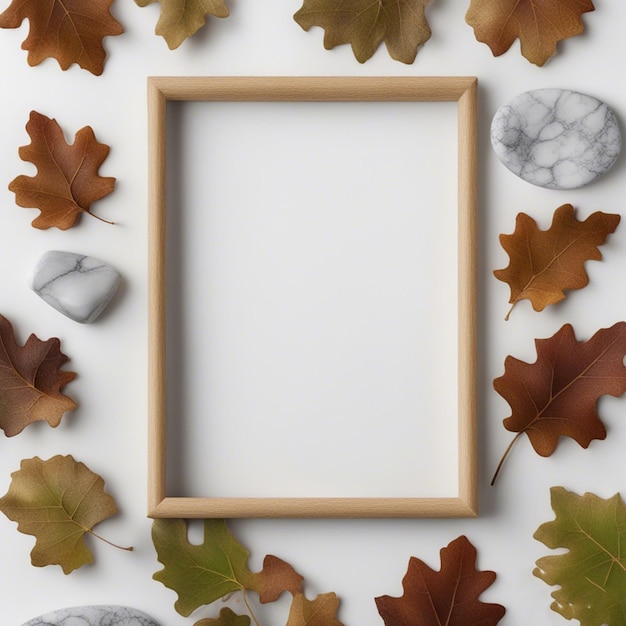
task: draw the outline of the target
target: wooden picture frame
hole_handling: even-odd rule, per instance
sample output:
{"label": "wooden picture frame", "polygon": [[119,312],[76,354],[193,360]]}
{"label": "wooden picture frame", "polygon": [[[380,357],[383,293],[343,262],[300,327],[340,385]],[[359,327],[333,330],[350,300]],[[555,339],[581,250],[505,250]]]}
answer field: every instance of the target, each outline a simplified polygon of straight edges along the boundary
{"label": "wooden picture frame", "polygon": [[[149,77],[148,83],[149,163],[149,427],[148,450],[148,516],[154,518],[330,517],[366,518],[425,517],[473,517],[478,514],[477,479],[476,338],[476,248],[477,176],[477,79],[471,77]],[[458,336],[458,494],[454,497],[381,498],[253,497],[169,497],[166,488],[167,444],[166,290],[167,262],[166,256],[167,176],[167,101],[261,102],[456,102],[458,113],[458,162],[456,166],[458,197],[458,327],[454,329]]]}

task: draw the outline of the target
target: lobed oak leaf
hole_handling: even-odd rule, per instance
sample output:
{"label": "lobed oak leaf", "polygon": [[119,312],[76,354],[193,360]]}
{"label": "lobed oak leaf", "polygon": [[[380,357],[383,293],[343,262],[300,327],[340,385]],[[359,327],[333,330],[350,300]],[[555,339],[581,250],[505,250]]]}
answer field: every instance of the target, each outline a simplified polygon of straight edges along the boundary
{"label": "lobed oak leaf", "polygon": [[473,29],[477,40],[488,45],[494,56],[499,56],[508,50],[516,39],[520,39],[522,56],[534,64],[542,66],[556,53],[556,46],[559,41],[584,32],[584,26],[581,18],[582,14],[595,10],[592,0],[507,0],[472,0],[465,20]]}
{"label": "lobed oak leaf", "polygon": [[303,577],[294,570],[292,566],[281,559],[272,555],[267,555],[264,560],[262,571],[257,574],[253,589],[258,592],[261,603],[268,603],[276,601],[284,591],[291,593],[294,597],[302,593]]}
{"label": "lobed oak leaf", "polygon": [[246,615],[237,615],[229,608],[225,606],[220,612],[216,619],[206,618],[208,619],[203,619],[195,623],[194,626],[250,626],[251,622],[250,617]]}
{"label": "lobed oak leaf", "polygon": [[193,36],[197,31],[205,25],[207,15],[223,18],[229,16],[229,10],[224,0],[134,0],[139,7],[145,7],[155,2],[161,2],[161,13],[155,29],[156,34],[162,36],[170,49],[177,49],[186,38]]}
{"label": "lobed oak leaf", "polygon": [[418,558],[411,557],[406,574],[402,582],[404,592],[401,597],[383,596],[376,598],[377,608],[386,626],[467,626],[471,624],[489,626],[497,624],[505,614],[505,608],[498,604],[490,604],[479,601],[479,596],[496,580],[496,574],[491,571],[480,571],[476,569],[477,551],[466,536],[460,536],[440,551],[441,569],[438,573]]}
{"label": "lobed oak leaf", "polygon": [[309,600],[301,593],[294,597],[286,626],[343,626],[343,624],[336,619],[336,615],[339,605],[339,600],[334,592],[319,595],[313,600]]}
{"label": "lobed oak leaf", "polygon": [[500,236],[500,243],[511,259],[507,268],[494,271],[495,277],[509,284],[511,293],[509,301],[512,305],[508,318],[514,306],[522,299],[529,299],[535,311],[541,311],[548,305],[557,303],[566,297],[565,290],[585,288],[589,281],[585,268],[586,260],[600,260],[602,255],[598,248],[617,227],[620,221],[620,215],[595,212],[582,222],[575,219],[574,208],[570,203],[556,209],[550,228],[545,231],[540,230],[532,218],[523,213],[518,214],[514,234]]}
{"label": "lobed oak leaf", "polygon": [[302,6],[294,15],[295,20],[306,32],[313,26],[320,26],[325,30],[324,45],[327,50],[339,45],[350,43],[355,56],[360,63],[367,61],[384,41],[391,58],[409,64],[415,60],[419,47],[429,40],[431,31],[425,16],[425,8],[432,0],[304,0]]}
{"label": "lobed oak leaf", "polygon": [[37,168],[37,175],[33,177],[22,175],[14,179],[8,188],[15,193],[17,205],[27,208],[38,208],[41,213],[32,223],[35,228],[45,229],[55,226],[63,231],[74,225],[81,214],[86,213],[104,221],[90,211],[91,204],[112,192],[115,185],[115,178],[98,176],[98,171],[109,153],[109,147],[96,141],[93,130],[88,126],[79,130],[72,145],[66,143],[61,129],[57,122],[33,110],[26,128],[32,143],[19,149],[20,159],[33,163]]}
{"label": "lobed oak leaf", "polygon": [[49,57],[55,57],[64,71],[74,63],[96,75],[102,74],[106,55],[103,45],[103,38],[111,35],[119,35],[124,31],[121,25],[111,14],[109,10],[114,0],[27,0],[12,0],[11,4],[0,16],[0,28],[18,28],[25,18],[29,20],[29,35],[22,45],[23,49],[28,50],[28,63],[33,67]]}
{"label": "lobed oak leaf", "polygon": [[19,470],[13,473],[9,490],[0,500],[0,510],[10,519],[17,522],[19,532],[36,536],[36,542],[31,554],[31,564],[39,567],[54,564],[60,565],[66,575],[82,566],[93,562],[93,557],[84,540],[85,533],[101,538],[91,530],[98,523],[116,514],[118,510],[113,498],[104,492],[104,480],[82,463],[75,461],[73,457],[58,455],[46,461],[36,457],[22,461]]}
{"label": "lobed oak leaf", "polygon": [[43,342],[32,333],[23,346],[19,346],[15,339],[12,325],[8,319],[0,314],[0,426],[7,436],[13,436],[19,433],[29,424],[36,421],[46,421],[51,427],[57,427],[65,413],[73,410],[77,405],[72,399],[62,393],[62,389],[75,378],[76,373],[59,369],[70,359],[60,351],[60,341],[55,337]]}
{"label": "lobed oak leaf", "polygon": [[549,585],[560,585],[551,595],[554,599],[551,608],[568,620],[574,619],[579,620],[581,626],[623,626],[626,613],[626,537],[626,506],[618,493],[606,500],[590,493],[580,496],[561,487],[552,487],[551,492],[551,503],[556,516],[553,521],[542,524],[533,536],[551,549],[566,548],[567,553],[542,557],[536,562],[537,566],[533,573]]}
{"label": "lobed oak leaf", "polygon": [[159,562],[165,566],[152,577],[179,595],[174,607],[181,615],[188,616],[196,609],[234,592],[254,589],[256,580],[247,564],[249,553],[229,531],[224,520],[216,520],[208,519],[204,521],[204,542],[199,545],[192,545],[187,539],[187,526],[184,520],[176,519],[158,519],[153,522],[152,531],[152,538]]}
{"label": "lobed oak leaf", "polygon": [[494,389],[511,405],[512,415],[503,421],[506,430],[517,433],[501,459],[491,484],[494,484],[503,463],[515,443],[525,432],[537,454],[546,457],[554,453],[560,436],[569,436],[586,449],[592,440],[606,438],[606,430],[597,413],[596,405],[599,397],[605,394],[620,397],[626,390],[626,368],[623,363],[626,352],[626,322],[618,322],[610,328],[597,331],[588,341],[577,342],[572,326],[566,323],[552,338],[535,340],[537,359],[534,363],[527,363],[509,356],[505,359],[505,374],[493,381]]}

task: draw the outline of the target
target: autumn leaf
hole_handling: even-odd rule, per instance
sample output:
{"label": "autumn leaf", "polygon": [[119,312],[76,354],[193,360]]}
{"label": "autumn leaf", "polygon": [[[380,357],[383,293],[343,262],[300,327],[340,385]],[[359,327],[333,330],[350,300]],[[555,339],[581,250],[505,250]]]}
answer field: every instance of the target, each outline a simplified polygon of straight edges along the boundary
{"label": "autumn leaf", "polygon": [[432,0],[304,0],[303,5],[294,15],[295,20],[306,32],[313,26],[319,26],[325,30],[324,45],[327,50],[339,45],[350,43],[354,54],[358,61],[363,63],[371,57],[383,41],[386,45],[387,49],[393,59],[409,64],[415,60],[418,48],[430,38],[431,31],[425,16],[425,8]]}
{"label": "autumn leaf", "polygon": [[545,457],[553,453],[561,436],[571,437],[586,449],[593,439],[605,439],[606,430],[597,413],[596,406],[599,397],[605,394],[620,397],[626,390],[626,368],[623,361],[626,354],[626,322],[619,322],[610,328],[597,331],[588,341],[577,342],[572,326],[566,323],[552,338],[535,340],[537,360],[530,364],[509,356],[505,359],[505,374],[494,380],[494,389],[511,405],[512,415],[503,421],[506,429],[517,434],[503,455],[492,481],[494,483],[505,459],[516,441],[525,433],[538,454]]}
{"label": "autumn leaf", "polygon": [[268,603],[276,601],[285,590],[293,595],[294,597],[302,592],[303,577],[296,572],[293,567],[281,559],[272,555],[267,555],[264,560],[263,565],[263,569],[260,573],[256,575],[256,580],[254,588],[258,592],[261,603]]}
{"label": "autumn leaf", "polygon": [[555,211],[550,229],[541,231],[534,220],[522,212],[517,217],[514,234],[500,236],[500,242],[510,258],[510,264],[504,269],[493,271],[496,278],[509,284],[511,292],[509,301],[513,306],[523,299],[529,299],[535,311],[541,311],[547,306],[558,302],[565,298],[565,290],[585,288],[589,281],[585,268],[585,260],[601,260],[602,255],[598,248],[617,227],[620,221],[620,215],[596,212],[581,222],[575,218],[573,205],[565,203]]}
{"label": "autumn leaf", "polygon": [[15,339],[12,325],[8,319],[0,314],[0,426],[8,437],[18,434],[29,424],[36,421],[46,421],[51,427],[57,427],[65,413],[73,410],[77,405],[72,399],[62,393],[62,389],[75,378],[76,373],[59,369],[70,359],[60,351],[60,339],[52,338],[43,342],[32,333],[23,346],[19,346]]}
{"label": "autumn leaf", "polygon": [[492,0],[472,0],[465,19],[473,29],[477,40],[488,45],[494,56],[499,56],[509,49],[517,37],[520,39],[522,56],[534,64],[542,66],[556,53],[556,46],[559,41],[580,34],[585,30],[581,17],[583,13],[595,10],[592,0]]}
{"label": "autumn leaf", "polygon": [[181,615],[187,616],[200,606],[210,603],[233,592],[251,590],[255,588],[256,578],[247,565],[249,553],[230,532],[223,520],[204,520],[204,542],[199,545],[192,545],[187,538],[187,526],[184,520],[174,519],[158,519],[153,522],[152,537],[159,561],[164,565],[163,569],[153,575],[153,578],[176,592],[179,596],[174,606]]}
{"label": "autumn leaf", "polygon": [[18,28],[25,18],[29,20],[29,34],[21,47],[28,51],[28,63],[33,67],[49,57],[55,57],[64,71],[74,63],[96,75],[102,75],[106,53],[103,44],[103,37],[118,35],[124,31],[121,25],[111,14],[109,10],[114,0],[27,0],[12,0],[11,4],[0,16],[0,28]]}
{"label": "autumn leaf", "polygon": [[112,192],[115,184],[115,178],[98,176],[98,171],[110,151],[107,145],[97,143],[93,130],[88,125],[77,132],[73,146],[65,142],[62,129],[55,121],[33,110],[26,128],[32,143],[19,149],[19,155],[22,160],[34,163],[37,168],[37,175],[33,177],[22,175],[14,179],[8,188],[15,193],[17,204],[22,207],[39,209],[42,213],[31,223],[35,228],[44,229],[54,226],[62,230],[72,227],[82,213],[86,213],[106,222],[91,212],[91,204]]}
{"label": "autumn leaf", "polygon": [[36,542],[31,554],[32,565],[40,567],[53,564],[61,565],[65,575],[82,566],[93,562],[93,557],[84,540],[85,534],[90,534],[110,544],[91,530],[96,524],[116,514],[118,510],[113,498],[104,492],[104,480],[82,463],[75,461],[73,457],[58,455],[46,461],[36,457],[22,461],[20,469],[13,473],[9,490],[0,500],[0,510],[10,519],[17,522],[19,532],[36,536]]}
{"label": "autumn leaf", "polygon": [[237,615],[229,608],[225,607],[220,612],[216,619],[206,618],[208,619],[203,619],[195,623],[194,626],[250,626],[251,620],[247,615]]}
{"label": "autumn leaf", "polygon": [[590,493],[579,496],[560,487],[552,487],[551,492],[552,507],[556,515],[555,520],[540,525],[533,537],[551,549],[567,548],[567,553],[542,557],[536,563],[537,567],[533,573],[549,585],[561,586],[551,594],[554,599],[551,608],[568,620],[574,619],[579,620],[581,626],[623,626],[626,613],[626,507],[618,493],[606,500]]}
{"label": "autumn leaf", "polygon": [[185,39],[192,36],[205,25],[207,15],[223,18],[230,14],[224,0],[134,0],[139,7],[145,7],[155,2],[161,2],[161,13],[155,29],[156,34],[162,36],[170,49],[177,49]]}
{"label": "autumn leaf", "polygon": [[336,618],[336,613],[339,606],[339,600],[334,593],[319,594],[314,600],[308,600],[302,593],[294,597],[286,626],[344,626]]}
{"label": "autumn leaf", "polygon": [[418,558],[411,557],[406,574],[402,582],[404,592],[401,597],[383,596],[376,598],[377,608],[386,626],[467,626],[472,625],[491,626],[497,624],[505,614],[505,608],[498,604],[490,604],[479,601],[479,596],[496,580],[496,574],[491,571],[480,571],[476,569],[477,551],[466,536],[460,536],[440,551],[441,569],[438,573]]}

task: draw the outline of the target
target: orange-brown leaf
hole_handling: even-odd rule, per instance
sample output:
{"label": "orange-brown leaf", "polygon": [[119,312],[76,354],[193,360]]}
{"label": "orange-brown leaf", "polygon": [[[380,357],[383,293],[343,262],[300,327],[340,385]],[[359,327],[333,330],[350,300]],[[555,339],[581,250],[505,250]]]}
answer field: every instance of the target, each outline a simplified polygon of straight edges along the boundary
{"label": "orange-brown leaf", "polygon": [[286,626],[343,626],[343,624],[336,619],[336,615],[339,605],[339,600],[334,592],[319,595],[313,600],[308,600],[302,593],[294,596]]}
{"label": "orange-brown leaf", "polygon": [[16,344],[12,324],[0,314],[0,426],[8,437],[18,434],[29,424],[36,421],[47,421],[53,428],[59,424],[63,414],[76,408],[76,403],[60,391],[76,377],[75,373],[59,369],[69,360],[60,350],[60,342],[56,337],[42,342],[35,335],[31,335],[23,346]]}
{"label": "orange-brown leaf", "polygon": [[496,579],[496,574],[491,571],[480,571],[476,569],[476,550],[466,536],[460,536],[440,551],[441,571],[433,570],[421,560],[414,557],[410,558],[407,572],[402,582],[404,592],[401,597],[383,596],[376,598],[377,608],[386,626],[468,626],[472,625],[495,626],[505,614],[505,608],[498,604],[491,604],[480,602],[479,597]]}
{"label": "orange-brown leaf", "polygon": [[16,203],[24,208],[38,208],[42,213],[31,223],[35,228],[44,229],[54,226],[62,230],[72,227],[83,212],[97,217],[90,210],[91,204],[112,192],[115,185],[115,178],[99,176],[98,170],[110,152],[108,146],[98,143],[90,126],[79,129],[73,145],[66,144],[62,130],[55,120],[33,111],[26,128],[32,143],[20,148],[19,153],[22,160],[34,163],[37,168],[37,175],[33,177],[22,175],[14,179],[8,188],[15,193]]}
{"label": "orange-brown leaf", "polygon": [[576,219],[573,205],[567,204],[556,209],[550,228],[545,231],[540,230],[534,220],[522,212],[517,217],[514,234],[500,236],[500,243],[510,257],[510,264],[504,269],[493,271],[496,278],[509,284],[511,291],[509,302],[514,306],[522,299],[529,299],[535,311],[541,311],[548,305],[557,303],[566,297],[565,290],[579,289],[587,285],[589,281],[585,268],[586,260],[599,260],[603,257],[597,246],[604,244],[608,236],[615,231],[620,221],[620,215],[596,212],[581,222]]}
{"label": "orange-brown leaf", "polygon": [[261,603],[268,603],[276,601],[285,590],[295,596],[302,592],[303,577],[294,570],[293,567],[281,559],[272,555],[267,555],[264,560],[262,571],[256,575],[256,582],[254,589],[258,592]]}
{"label": "orange-brown leaf", "polygon": [[509,50],[516,38],[520,39],[522,55],[537,66],[543,66],[547,60],[555,54],[557,42],[581,33],[585,30],[581,17],[583,13],[595,10],[592,0],[473,0],[466,15],[466,22],[473,27],[476,39],[488,45],[496,57]]}
{"label": "orange-brown leaf", "polygon": [[431,31],[425,16],[425,8],[432,0],[341,0],[304,0],[303,5],[294,16],[295,21],[307,32],[313,25],[325,29],[324,45],[327,50],[339,45],[350,43],[354,54],[358,61],[363,63],[371,57],[384,40],[391,58],[409,64],[414,61],[419,47],[431,37]]}
{"label": "orange-brown leaf", "polygon": [[[505,359],[505,374],[494,380],[494,389],[511,405],[512,415],[504,420],[505,429],[517,433],[514,442],[525,432],[537,454],[546,457],[554,453],[560,436],[571,437],[586,449],[592,440],[606,438],[606,430],[597,413],[596,403],[602,395],[621,396],[626,390],[626,368],[623,363],[626,352],[626,322],[618,322],[610,328],[598,330],[588,341],[577,342],[572,326],[566,323],[552,338],[535,340],[537,359],[534,363],[527,363],[510,356]],[[494,481],[502,464],[501,460]]]}
{"label": "orange-brown leaf", "polygon": [[12,0],[11,4],[0,16],[0,28],[18,28],[25,18],[29,20],[30,28],[28,38],[22,43],[22,48],[28,51],[28,63],[33,67],[49,57],[55,57],[64,71],[74,62],[96,75],[102,75],[106,53],[103,46],[103,37],[122,34],[123,29],[120,23],[111,15],[110,10],[113,0]]}

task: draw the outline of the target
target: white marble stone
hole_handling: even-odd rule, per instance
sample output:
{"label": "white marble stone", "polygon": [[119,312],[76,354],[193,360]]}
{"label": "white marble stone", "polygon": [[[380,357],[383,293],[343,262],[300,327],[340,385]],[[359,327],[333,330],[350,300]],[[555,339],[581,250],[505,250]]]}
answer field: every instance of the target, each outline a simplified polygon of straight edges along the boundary
{"label": "white marble stone", "polygon": [[160,626],[157,622],[141,611],[127,607],[110,605],[102,605],[100,606],[84,606],[74,607],[57,610],[30,620],[21,626]]}
{"label": "white marble stone", "polygon": [[615,115],[606,104],[591,96],[577,92],[561,89],[539,89],[523,93],[501,107],[494,116],[491,128],[492,145],[498,157],[509,170],[532,184],[551,189],[572,189],[588,184],[606,172],[613,164],[619,155],[621,147],[621,135]]}
{"label": "white marble stone", "polygon": [[49,251],[42,256],[33,271],[30,283],[31,288],[44,300],[53,307],[71,319],[81,323],[89,323],[94,321],[111,301],[121,282],[121,276],[113,267],[92,257],[63,251]]}

